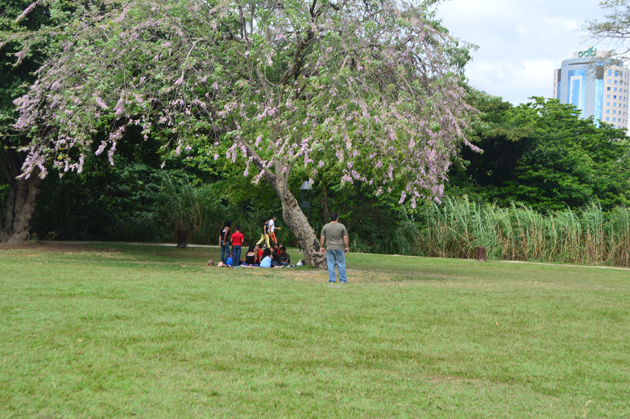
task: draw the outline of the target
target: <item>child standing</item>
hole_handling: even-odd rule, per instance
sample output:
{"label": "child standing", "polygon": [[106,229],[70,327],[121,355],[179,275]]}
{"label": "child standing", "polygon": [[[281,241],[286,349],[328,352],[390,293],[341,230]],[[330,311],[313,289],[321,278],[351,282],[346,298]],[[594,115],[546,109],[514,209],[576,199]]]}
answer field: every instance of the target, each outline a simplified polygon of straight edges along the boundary
{"label": "child standing", "polygon": [[240,226],[236,226],[236,232],[231,236],[232,246],[233,266],[238,267],[240,262],[241,250],[244,237],[240,230]]}

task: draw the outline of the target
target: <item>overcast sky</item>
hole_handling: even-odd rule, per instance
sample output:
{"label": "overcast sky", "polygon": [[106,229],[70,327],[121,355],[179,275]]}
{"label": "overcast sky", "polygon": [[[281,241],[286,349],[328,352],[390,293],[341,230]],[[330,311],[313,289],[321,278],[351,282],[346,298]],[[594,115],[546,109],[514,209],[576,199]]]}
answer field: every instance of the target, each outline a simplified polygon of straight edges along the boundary
{"label": "overcast sky", "polygon": [[[448,0],[438,7],[438,16],[454,36],[477,45],[479,49],[473,53],[473,60],[468,64],[466,73],[471,85],[493,95],[500,96],[514,104],[528,102],[527,98],[533,96],[551,97],[553,90],[553,70],[559,67],[562,60],[572,57],[573,51],[586,50],[592,43],[579,31],[586,19],[601,18],[603,13],[598,6],[599,0]],[[598,48],[606,49],[604,44]]]}

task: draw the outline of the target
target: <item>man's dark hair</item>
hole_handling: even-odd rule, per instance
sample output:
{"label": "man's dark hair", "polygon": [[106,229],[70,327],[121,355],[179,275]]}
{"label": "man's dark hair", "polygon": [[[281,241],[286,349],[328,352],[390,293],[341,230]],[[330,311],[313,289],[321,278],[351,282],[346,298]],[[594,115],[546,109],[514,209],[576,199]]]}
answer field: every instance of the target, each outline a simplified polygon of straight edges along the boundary
{"label": "man's dark hair", "polygon": [[240,225],[237,225],[235,229],[237,230],[235,231],[240,231]]}
{"label": "man's dark hair", "polygon": [[281,246],[280,249],[281,251],[285,251],[286,253],[286,247],[285,246]]}
{"label": "man's dark hair", "polygon": [[330,215],[331,221],[337,221],[338,219],[338,213],[336,212],[331,212]]}

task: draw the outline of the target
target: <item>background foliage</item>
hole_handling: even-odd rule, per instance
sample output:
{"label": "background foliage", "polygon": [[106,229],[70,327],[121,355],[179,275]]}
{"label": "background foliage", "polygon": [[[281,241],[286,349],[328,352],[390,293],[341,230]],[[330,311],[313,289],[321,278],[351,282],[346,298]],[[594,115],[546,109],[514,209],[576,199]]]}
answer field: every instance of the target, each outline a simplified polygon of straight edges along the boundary
{"label": "background foliage", "polygon": [[[452,167],[445,204],[426,203],[414,210],[387,195],[376,196],[374,188],[362,183],[341,186],[335,172],[322,171],[315,180],[311,198],[311,224],[317,233],[331,210],[338,211],[351,234],[352,249],[356,251],[473,258],[475,246],[487,246],[490,258],[602,263],[628,266],[623,249],[630,248],[630,214],[628,210],[628,142],[624,133],[604,124],[599,127],[591,120],[581,120],[571,106],[536,98],[530,104],[514,107],[496,98],[473,92],[470,101],[484,111],[473,136],[483,150],[483,154],[462,152],[462,161]],[[35,226],[41,238],[71,240],[174,241],[177,229],[189,229],[191,242],[216,244],[219,228],[226,219],[242,225],[248,244],[259,240],[263,220],[277,214],[282,227],[280,202],[269,186],[252,186],[251,177],[242,176],[243,167],[204,159],[187,160],[173,157],[161,171],[157,149],[128,143],[116,156],[116,166],[110,166],[105,158],[88,158],[86,165],[94,166],[80,174],[47,177]],[[297,247],[297,241],[287,228],[278,233],[281,243]],[[302,179],[298,173],[289,186],[300,201]]]}
{"label": "background foliage", "polygon": [[[468,88],[467,103],[480,111],[479,118],[472,122],[468,138],[484,152],[477,153],[464,146],[448,174],[445,205],[422,202],[416,210],[391,198],[403,192],[393,184],[392,194],[377,195],[377,188],[358,180],[343,186],[340,181],[345,167],[337,161],[316,172],[311,199],[310,224],[317,233],[333,211],[338,211],[350,232],[353,251],[471,257],[475,246],[485,243],[492,258],[595,262],[627,265],[627,260],[619,253],[628,237],[627,208],[630,198],[629,142],[625,132],[591,119],[581,119],[575,107],[536,97],[530,103],[517,106]],[[167,155],[165,168],[160,166],[165,157],[156,138],[143,139],[139,130],[128,129],[114,156],[116,165],[112,167],[104,156],[87,155],[83,173],[68,173],[61,179],[53,169],[46,179],[33,226],[40,238],[70,240],[174,241],[177,229],[189,229],[192,243],[216,243],[220,227],[227,218],[242,226],[248,244],[259,240],[263,220],[277,214],[282,228],[281,205],[270,186],[252,184],[253,176],[243,176],[245,165],[238,162],[234,165],[208,158],[205,150]],[[18,68],[12,65],[17,49],[10,45],[0,50],[0,157],[25,140],[10,129],[15,119],[14,99],[24,93],[45,56],[56,50],[53,41],[42,38]],[[17,25],[14,18],[31,3],[27,0],[0,0],[0,23],[3,31],[34,30],[53,21],[41,5]],[[300,202],[300,185],[314,173],[297,168],[288,187]],[[286,227],[277,234],[283,244],[297,246],[296,239]],[[8,181],[0,172],[0,200],[6,192]],[[218,153],[225,154],[230,146],[221,144]]]}

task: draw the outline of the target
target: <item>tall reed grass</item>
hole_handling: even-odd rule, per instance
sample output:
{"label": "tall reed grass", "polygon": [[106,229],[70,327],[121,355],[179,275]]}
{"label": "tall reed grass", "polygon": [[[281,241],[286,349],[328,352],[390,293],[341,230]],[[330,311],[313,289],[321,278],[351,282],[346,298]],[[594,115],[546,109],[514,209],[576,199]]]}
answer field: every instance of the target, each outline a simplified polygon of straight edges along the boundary
{"label": "tall reed grass", "polygon": [[488,258],[493,259],[574,263],[603,264],[619,266],[630,266],[630,208],[618,207],[605,214],[597,203],[579,210],[569,209],[544,213],[537,212],[526,206],[514,204],[506,209],[489,204],[472,202],[466,197],[456,199],[446,198],[441,206],[434,203],[425,205],[414,219],[407,218],[399,227],[399,238],[402,253],[439,257],[460,258],[475,258],[477,246],[486,246]]}
{"label": "tall reed grass", "polygon": [[[515,204],[505,208],[490,204],[474,202],[467,197],[455,198],[446,197],[441,205],[427,203],[412,218],[405,213],[394,234],[382,235],[383,240],[376,245],[364,241],[362,237],[350,231],[352,250],[356,251],[456,258],[475,258],[477,246],[486,246],[488,259],[600,264],[630,267],[630,208],[618,207],[605,214],[597,203],[579,210],[566,210],[540,213],[525,205]],[[249,246],[260,238],[263,221],[272,213],[281,216],[281,209],[270,211],[255,207],[239,207],[222,203],[221,194],[212,185],[198,186],[183,182],[173,183],[170,178],[164,178],[160,218],[165,221],[167,234],[175,238],[178,229],[188,230],[191,243],[216,244],[222,225],[229,217],[234,225],[239,224]],[[286,228],[277,233],[280,243],[297,247],[296,237]]]}

